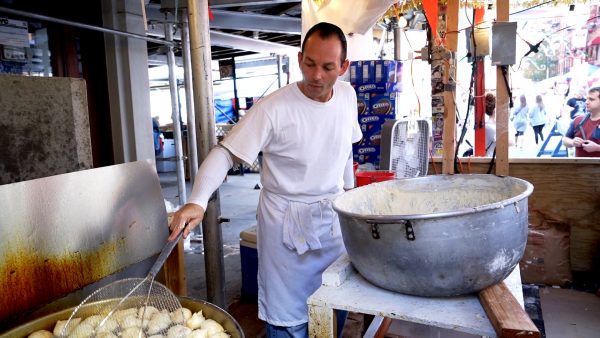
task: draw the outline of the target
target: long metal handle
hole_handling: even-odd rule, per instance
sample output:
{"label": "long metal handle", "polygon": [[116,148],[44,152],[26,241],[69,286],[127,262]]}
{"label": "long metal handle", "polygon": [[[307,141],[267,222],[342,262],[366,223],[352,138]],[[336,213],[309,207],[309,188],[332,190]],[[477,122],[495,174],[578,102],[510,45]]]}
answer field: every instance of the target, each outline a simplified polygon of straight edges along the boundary
{"label": "long metal handle", "polygon": [[164,264],[170,254],[181,238],[182,238],[185,228],[180,231],[180,232],[176,238],[172,240],[167,241],[166,245],[163,248],[158,257],[156,261],[151,268],[148,275],[153,279]]}

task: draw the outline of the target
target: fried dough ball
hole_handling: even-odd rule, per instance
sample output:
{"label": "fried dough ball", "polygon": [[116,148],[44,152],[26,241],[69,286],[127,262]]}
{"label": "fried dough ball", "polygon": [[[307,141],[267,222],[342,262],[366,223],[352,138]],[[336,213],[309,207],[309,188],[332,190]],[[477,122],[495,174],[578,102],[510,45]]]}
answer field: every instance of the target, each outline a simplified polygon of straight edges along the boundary
{"label": "fried dough ball", "polygon": [[106,331],[104,332],[100,332],[96,334],[95,338],[119,338],[115,334],[111,332]]}
{"label": "fried dough ball", "polygon": [[208,332],[206,329],[195,329],[197,330],[193,330],[192,333],[186,338],[207,338],[209,337]]}
{"label": "fried dough ball", "polygon": [[201,311],[194,313],[186,322],[186,326],[194,330],[199,328],[201,327],[201,323],[205,320],[205,318],[202,313],[202,311]]}
{"label": "fried dough ball", "polygon": [[94,328],[96,328],[100,322],[101,322],[104,317],[99,315],[92,315],[82,320],[81,324],[87,324],[93,327]]}
{"label": "fried dough ball", "polygon": [[68,336],[68,338],[88,338],[93,336],[94,334],[95,329],[91,324],[81,323],[75,327]]}
{"label": "fried dough ball", "polygon": [[116,330],[119,326],[118,322],[114,319],[112,318],[108,318],[104,323],[100,322],[98,325],[102,324],[101,326],[97,326],[96,328],[97,334],[108,332],[112,332]]}
{"label": "fried dough ball", "polygon": [[[63,330],[67,324],[69,320],[58,320],[55,325],[53,332],[54,336],[59,337],[61,336]],[[67,335],[71,333],[76,326],[80,323],[82,319],[80,318],[73,318],[69,324],[68,330],[64,334]]]}
{"label": "fried dough ball", "polygon": [[130,315],[125,317],[121,320],[120,325],[122,329],[125,329],[135,327],[139,328],[142,327],[142,320],[135,315],[136,314],[132,314]]}
{"label": "fried dough ball", "polygon": [[148,334],[153,335],[161,332],[169,327],[172,323],[172,322],[168,313],[169,312],[165,313],[159,312],[154,315],[148,323],[147,330]]}
{"label": "fried dough ball", "polygon": [[211,336],[220,332],[224,332],[224,328],[217,322],[212,319],[206,319],[206,320],[202,322],[201,327],[202,329],[206,329],[208,332],[210,337]]}
{"label": "fried dough ball", "polygon": [[156,307],[152,306],[148,306],[144,307],[140,307],[138,311],[138,318],[141,318],[145,320],[149,320],[154,314],[159,313],[159,311]]}
{"label": "fried dough ball", "polygon": [[184,324],[192,315],[192,311],[186,308],[180,308],[170,313],[170,317],[173,323],[180,324]]}
{"label": "fried dough ball", "polygon": [[115,320],[120,324],[123,318],[124,318],[131,315],[136,315],[137,317],[137,309],[135,308],[128,308],[126,309],[125,309],[114,312],[111,318]]}
{"label": "fried dough ball", "polygon": [[123,338],[146,338],[146,336],[143,331],[141,327],[130,327],[121,332],[120,337]]}
{"label": "fried dough ball", "polygon": [[54,336],[52,332],[45,330],[40,330],[32,333],[27,337],[30,338],[53,338],[53,336]]}
{"label": "fried dough ball", "polygon": [[192,331],[191,329],[187,327],[180,324],[174,326],[169,329],[167,334],[167,338],[186,338]]}
{"label": "fried dough ball", "polygon": [[230,335],[224,332],[219,332],[209,336],[209,338],[229,338],[230,336]]}

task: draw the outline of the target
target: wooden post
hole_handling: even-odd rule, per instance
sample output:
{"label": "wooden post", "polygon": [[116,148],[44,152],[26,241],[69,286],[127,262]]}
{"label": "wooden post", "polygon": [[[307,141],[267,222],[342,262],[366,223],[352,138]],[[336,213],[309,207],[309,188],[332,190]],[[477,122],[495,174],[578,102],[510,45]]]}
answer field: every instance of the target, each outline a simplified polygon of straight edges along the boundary
{"label": "wooden post", "polygon": [[448,61],[444,63],[444,82],[445,86],[444,95],[444,107],[443,151],[442,166],[442,174],[454,174],[454,158],[456,143],[456,117],[455,96],[456,90],[455,85],[456,63],[455,54],[457,50],[459,0],[448,0],[446,11],[446,47],[452,56]]}
{"label": "wooden post", "polygon": [[[509,73],[503,74],[502,70],[502,66],[497,66],[496,73],[497,82],[496,85],[496,174],[503,176],[509,175],[509,167],[508,156],[509,148],[508,146],[509,130],[508,126],[509,108],[508,104],[509,100],[507,88],[507,84],[509,81]],[[497,18],[497,22],[505,22],[509,20],[509,0],[499,0],[496,2]]]}

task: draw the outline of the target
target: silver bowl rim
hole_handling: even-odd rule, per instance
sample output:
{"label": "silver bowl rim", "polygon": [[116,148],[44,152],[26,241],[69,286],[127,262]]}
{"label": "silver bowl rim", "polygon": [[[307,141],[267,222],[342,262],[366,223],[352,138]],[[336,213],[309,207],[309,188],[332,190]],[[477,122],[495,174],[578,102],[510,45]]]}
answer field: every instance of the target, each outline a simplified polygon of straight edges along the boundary
{"label": "silver bowl rim", "polygon": [[[511,204],[516,204],[527,197],[532,194],[534,187],[530,182],[513,176],[502,176],[490,174],[443,174],[439,175],[430,175],[421,177],[398,179],[374,183],[347,191],[338,196],[333,202],[333,209],[338,213],[343,215],[370,222],[391,223],[407,220],[428,219],[450,217],[470,214],[495,209],[503,208]],[[525,186],[525,190],[521,193],[510,198],[497,202],[470,208],[465,208],[449,211],[420,214],[384,215],[368,215],[355,213],[344,210],[338,204],[340,198],[356,192],[363,188],[379,185],[391,185],[399,181],[424,180],[433,177],[459,177],[495,177],[503,179],[509,179],[517,181]]]}

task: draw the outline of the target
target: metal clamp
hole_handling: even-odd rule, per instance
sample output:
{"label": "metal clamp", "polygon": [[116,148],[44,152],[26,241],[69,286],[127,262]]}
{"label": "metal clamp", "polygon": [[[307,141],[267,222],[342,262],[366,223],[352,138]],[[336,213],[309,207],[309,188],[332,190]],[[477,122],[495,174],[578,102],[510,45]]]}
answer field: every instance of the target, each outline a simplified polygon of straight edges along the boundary
{"label": "metal clamp", "polygon": [[405,226],[406,236],[407,240],[414,241],[416,238],[412,224],[409,220],[364,220],[371,225],[371,234],[374,239],[380,239],[381,237],[379,231],[379,227],[378,229],[379,224],[400,224]]}
{"label": "metal clamp", "polygon": [[410,221],[408,220],[403,220],[402,223],[404,223],[406,232],[406,236],[407,240],[412,241],[414,241],[416,238],[414,232],[414,230]]}
{"label": "metal clamp", "polygon": [[375,239],[380,239],[379,229],[378,228],[378,224],[374,223],[372,225],[371,223],[371,227],[372,237]]}

